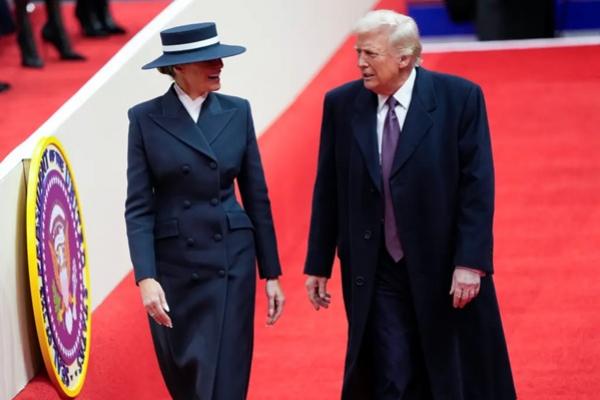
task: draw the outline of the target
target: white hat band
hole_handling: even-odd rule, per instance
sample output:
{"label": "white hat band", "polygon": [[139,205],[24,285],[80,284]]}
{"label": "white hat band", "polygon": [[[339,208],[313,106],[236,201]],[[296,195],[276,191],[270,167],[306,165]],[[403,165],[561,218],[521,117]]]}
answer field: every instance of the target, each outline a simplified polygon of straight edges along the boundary
{"label": "white hat band", "polygon": [[199,41],[188,43],[173,45],[163,45],[162,47],[164,52],[176,52],[197,49],[210,46],[211,45],[219,43],[219,36],[214,36],[214,37],[207,39]]}

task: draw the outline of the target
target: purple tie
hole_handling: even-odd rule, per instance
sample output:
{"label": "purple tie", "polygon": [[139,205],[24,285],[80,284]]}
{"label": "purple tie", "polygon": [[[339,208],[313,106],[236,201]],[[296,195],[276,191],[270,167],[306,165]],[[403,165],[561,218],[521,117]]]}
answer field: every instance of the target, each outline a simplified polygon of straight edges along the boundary
{"label": "purple tie", "polygon": [[397,263],[403,256],[403,252],[398,233],[389,182],[392,167],[400,133],[400,126],[395,112],[395,108],[398,104],[397,100],[391,95],[386,102],[389,108],[384,123],[382,139],[381,162],[384,193],[384,206],[385,210],[384,219],[384,232],[386,248],[393,260]]}

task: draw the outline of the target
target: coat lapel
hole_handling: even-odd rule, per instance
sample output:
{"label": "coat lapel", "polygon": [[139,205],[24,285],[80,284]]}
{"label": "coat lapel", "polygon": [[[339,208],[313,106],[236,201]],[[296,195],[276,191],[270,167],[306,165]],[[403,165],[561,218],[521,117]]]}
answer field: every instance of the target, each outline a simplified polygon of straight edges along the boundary
{"label": "coat lapel", "polygon": [[237,110],[235,109],[223,110],[217,96],[213,93],[209,93],[208,97],[203,105],[198,121],[198,126],[204,135],[209,144],[211,144],[218,138]]}
{"label": "coat lapel", "polygon": [[377,96],[366,89],[361,88],[354,105],[355,111],[352,122],[353,131],[354,137],[357,142],[374,185],[381,193],[381,173],[377,140],[377,133],[376,129],[377,119]]}
{"label": "coat lapel", "polygon": [[433,120],[431,113],[436,107],[436,103],[433,85],[429,72],[421,68],[417,68],[417,75],[410,104],[399,140],[390,177],[393,177],[403,166],[429,131],[433,124]]}
{"label": "coat lapel", "polygon": [[150,114],[150,118],[159,126],[164,130],[186,144],[200,152],[216,162],[216,157],[205,136],[198,126],[189,115],[179,100],[172,86],[166,94],[162,96],[162,102],[163,114]]}

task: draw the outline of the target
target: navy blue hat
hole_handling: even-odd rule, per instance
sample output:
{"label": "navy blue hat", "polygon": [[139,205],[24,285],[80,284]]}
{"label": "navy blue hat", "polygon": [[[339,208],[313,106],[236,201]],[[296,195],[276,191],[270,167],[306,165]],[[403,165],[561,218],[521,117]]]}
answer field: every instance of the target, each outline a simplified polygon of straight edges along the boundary
{"label": "navy blue hat", "polygon": [[149,69],[174,65],[205,61],[232,56],[243,53],[246,49],[241,46],[237,46],[221,44],[218,36],[215,23],[207,22],[179,26],[164,30],[160,33],[163,50],[163,55],[151,62],[143,66],[142,69]]}

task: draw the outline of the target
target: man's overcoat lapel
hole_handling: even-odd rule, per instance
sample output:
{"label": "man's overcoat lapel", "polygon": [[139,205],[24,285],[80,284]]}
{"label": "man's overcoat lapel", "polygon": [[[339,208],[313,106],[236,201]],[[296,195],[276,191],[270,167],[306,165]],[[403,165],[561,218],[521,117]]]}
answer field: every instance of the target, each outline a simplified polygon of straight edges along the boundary
{"label": "man's overcoat lapel", "polygon": [[381,192],[381,167],[380,167],[376,128],[377,120],[377,104],[378,106],[377,96],[372,92],[363,88],[356,98],[354,105],[354,112],[352,123],[354,137],[357,143],[365,162],[367,169],[375,187]]}
{"label": "man's overcoat lapel", "polygon": [[427,72],[417,68],[417,75],[410,104],[402,130],[400,135],[392,169],[390,176],[392,178],[397,174],[413,153],[419,144],[428,133],[433,124],[433,118],[431,114],[436,107],[436,103],[435,96],[431,79]]}

